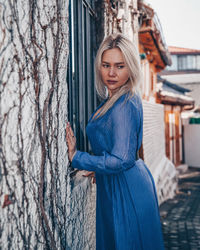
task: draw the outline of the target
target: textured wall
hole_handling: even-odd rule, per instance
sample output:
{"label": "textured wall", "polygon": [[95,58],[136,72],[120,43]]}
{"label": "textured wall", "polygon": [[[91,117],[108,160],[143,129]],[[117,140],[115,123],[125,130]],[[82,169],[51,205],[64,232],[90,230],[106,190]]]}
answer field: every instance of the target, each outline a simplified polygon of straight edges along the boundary
{"label": "textured wall", "polygon": [[143,140],[144,156],[145,161],[153,173],[154,171],[155,173],[155,167],[156,169],[157,165],[165,155],[165,134],[164,113],[164,109],[163,105],[152,103],[145,101],[143,101],[144,117],[144,136]]}
{"label": "textured wall", "polygon": [[31,1],[21,0],[10,0],[6,1],[0,0],[0,249],[94,249],[95,236],[94,231],[95,190],[91,186],[89,180],[82,177],[70,178],[67,157],[67,147],[65,141],[65,126],[67,118],[67,88],[66,79],[68,48],[68,1],[46,0]]}
{"label": "textured wall", "polygon": [[138,42],[138,17],[139,13],[137,11],[137,0],[116,1],[112,1],[108,0],[109,1],[105,1],[105,21],[104,25],[105,35],[107,35],[111,33],[120,32],[121,32],[127,36],[130,40],[135,41],[135,44],[139,43]]}
{"label": "textured wall", "polygon": [[96,236],[95,232],[96,216],[95,217],[96,209],[96,185],[91,183],[90,178],[82,177],[85,171],[79,171],[76,175],[75,179],[72,180],[71,187],[70,213],[70,217],[68,227],[69,232],[68,235],[68,242],[70,249],[74,250],[79,249],[89,250],[89,249],[93,250],[97,247],[95,247]]}
{"label": "textured wall", "polygon": [[176,188],[177,184],[176,175],[176,171],[175,167],[168,159],[165,154],[165,134],[164,113],[164,109],[163,105],[154,103],[146,102],[148,101],[143,101],[144,117],[144,123],[143,142],[144,160],[151,172],[154,178],[156,185],[158,195],[159,203],[160,203],[169,198],[173,198]]}

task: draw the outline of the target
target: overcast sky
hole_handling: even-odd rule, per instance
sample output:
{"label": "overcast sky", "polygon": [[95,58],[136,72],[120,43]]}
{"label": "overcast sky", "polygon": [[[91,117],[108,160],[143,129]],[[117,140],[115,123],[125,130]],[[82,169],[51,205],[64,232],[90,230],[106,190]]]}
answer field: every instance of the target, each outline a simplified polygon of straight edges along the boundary
{"label": "overcast sky", "polygon": [[186,48],[196,49],[200,49],[200,0],[145,0],[145,2],[150,4],[151,6],[156,12],[160,20],[162,27],[165,39],[168,46],[174,46]]}

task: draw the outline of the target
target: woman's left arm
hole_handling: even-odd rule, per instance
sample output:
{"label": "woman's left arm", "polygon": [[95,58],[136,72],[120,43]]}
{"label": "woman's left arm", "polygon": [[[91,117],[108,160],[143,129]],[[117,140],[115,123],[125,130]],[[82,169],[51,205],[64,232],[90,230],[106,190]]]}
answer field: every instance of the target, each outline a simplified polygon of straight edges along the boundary
{"label": "woman's left arm", "polygon": [[72,162],[72,166],[81,170],[94,171],[100,174],[113,174],[118,173],[127,169],[134,166],[136,159],[136,154],[138,146],[138,135],[141,123],[140,114],[139,110],[136,104],[129,100],[126,103],[122,102],[116,104],[113,108],[111,114],[112,128],[110,131],[110,140],[112,140],[112,148],[111,152],[104,151],[101,156],[96,156],[83,152],[77,150],[73,158]]}

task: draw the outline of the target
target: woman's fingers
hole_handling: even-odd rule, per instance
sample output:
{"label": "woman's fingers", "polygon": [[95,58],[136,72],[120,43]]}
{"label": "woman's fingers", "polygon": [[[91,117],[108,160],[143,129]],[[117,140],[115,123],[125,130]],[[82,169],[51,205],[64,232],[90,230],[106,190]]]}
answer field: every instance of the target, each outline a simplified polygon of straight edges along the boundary
{"label": "woman's fingers", "polygon": [[67,142],[69,150],[73,150],[75,148],[76,142],[74,138],[72,137],[70,137],[72,136],[68,134],[67,137]]}
{"label": "woman's fingers", "polygon": [[72,128],[70,126],[69,131],[71,138],[75,140],[76,139],[73,132]]}
{"label": "woman's fingers", "polygon": [[69,128],[67,126],[66,131],[66,138],[69,143],[71,136],[70,135]]}
{"label": "woman's fingers", "polygon": [[69,121],[66,126],[66,138],[68,141],[69,137]]}
{"label": "woman's fingers", "polygon": [[68,156],[70,160],[71,161],[74,154],[76,150],[76,137],[75,137],[72,129],[69,122],[68,122],[66,126],[66,140],[68,148]]}
{"label": "woman's fingers", "polygon": [[66,129],[66,139],[68,150],[68,157],[70,161],[72,161],[74,154],[75,156],[76,148],[76,139],[75,137],[72,129],[69,122],[67,122]]}
{"label": "woman's fingers", "polygon": [[95,175],[95,173],[90,171],[83,174],[85,175],[82,176],[87,177],[94,177]]}
{"label": "woman's fingers", "polygon": [[68,121],[66,128],[66,133],[70,135],[72,137],[74,137],[74,134],[69,122]]}
{"label": "woman's fingers", "polygon": [[75,141],[75,137],[72,129],[69,122],[68,121],[66,128],[66,138],[72,142]]}
{"label": "woman's fingers", "polygon": [[89,172],[91,171],[87,172],[83,175],[81,176],[86,177],[91,177],[92,179],[92,184],[96,183],[95,172]]}

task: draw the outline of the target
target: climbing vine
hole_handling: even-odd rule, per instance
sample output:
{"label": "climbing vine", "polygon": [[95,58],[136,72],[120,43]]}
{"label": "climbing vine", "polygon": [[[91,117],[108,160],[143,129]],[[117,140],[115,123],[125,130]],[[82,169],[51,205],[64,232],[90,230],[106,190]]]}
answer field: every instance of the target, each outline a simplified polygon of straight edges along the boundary
{"label": "climbing vine", "polygon": [[[67,207],[67,182],[65,176],[67,176],[67,150],[65,140],[65,126],[67,114],[67,93],[66,78],[68,47],[67,1],[25,0],[0,1],[0,98],[1,102],[0,111],[0,197],[1,204],[0,229],[1,240],[8,248],[15,245],[22,249],[39,248],[43,245],[48,249],[66,248],[66,220],[65,215]],[[19,241],[23,243],[15,244]]]}

